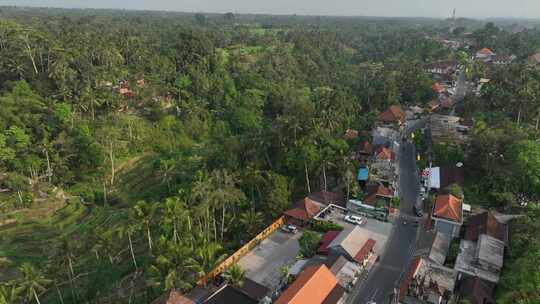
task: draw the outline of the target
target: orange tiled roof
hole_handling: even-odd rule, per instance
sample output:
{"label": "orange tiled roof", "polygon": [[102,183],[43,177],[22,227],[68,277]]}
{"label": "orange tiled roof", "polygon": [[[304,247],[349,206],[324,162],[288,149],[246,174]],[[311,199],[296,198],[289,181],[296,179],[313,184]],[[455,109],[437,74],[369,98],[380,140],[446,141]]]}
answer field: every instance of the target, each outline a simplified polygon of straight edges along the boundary
{"label": "orange tiled roof", "polygon": [[461,200],[457,198],[450,194],[446,195],[438,195],[435,204],[433,212],[434,217],[436,217],[452,221],[458,222],[462,222],[462,204]]}
{"label": "orange tiled roof", "polygon": [[482,48],[482,49],[477,52],[483,54],[487,55],[491,55],[494,54],[492,50],[488,48]]}
{"label": "orange tiled roof", "polygon": [[374,191],[370,192],[364,200],[364,203],[368,203],[366,204],[372,205],[377,201],[377,197],[390,198],[394,197],[393,196],[393,191],[389,188],[382,185],[378,185],[376,191]]}
{"label": "orange tiled roof", "polygon": [[444,87],[439,83],[436,83],[432,85],[432,90],[437,93],[441,93],[445,91]]}
{"label": "orange tiled roof", "polygon": [[385,147],[380,147],[376,152],[376,158],[382,160],[394,160],[395,156],[394,152],[391,150]]}
{"label": "orange tiled roof", "polygon": [[281,295],[274,303],[278,304],[322,304],[337,284],[337,279],[324,264],[318,266],[312,266],[305,269],[300,275]]}
{"label": "orange tiled roof", "polygon": [[316,203],[308,197],[306,197],[297,203],[295,208],[285,211],[284,214],[298,219],[304,220],[308,220],[315,216],[322,208]]}
{"label": "orange tiled roof", "polygon": [[378,120],[386,122],[400,122],[404,121],[405,117],[404,113],[399,106],[393,105],[392,105],[385,111],[379,114],[378,119]]}

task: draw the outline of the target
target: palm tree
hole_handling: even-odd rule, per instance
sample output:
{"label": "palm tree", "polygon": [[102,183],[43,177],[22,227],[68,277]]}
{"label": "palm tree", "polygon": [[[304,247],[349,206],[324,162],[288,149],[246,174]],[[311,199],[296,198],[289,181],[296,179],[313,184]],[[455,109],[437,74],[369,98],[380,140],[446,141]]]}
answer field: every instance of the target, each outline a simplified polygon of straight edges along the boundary
{"label": "palm tree", "polygon": [[0,285],[0,304],[7,304],[14,303],[18,302],[19,298],[19,295],[17,290],[14,286],[6,285]]}
{"label": "palm tree", "polygon": [[263,216],[261,212],[256,212],[255,210],[251,209],[247,211],[240,214],[240,216],[239,220],[245,230],[248,234],[250,236],[252,236],[256,234],[259,230],[263,224],[263,220],[264,220]]}
{"label": "palm tree", "polygon": [[46,286],[52,281],[47,279],[29,263],[24,263],[19,269],[22,275],[19,289],[22,293],[26,295],[26,300],[30,302],[33,297],[37,303],[41,304],[38,294],[43,292],[46,290]]}
{"label": "palm tree", "polygon": [[120,238],[125,237],[127,237],[130,251],[132,259],[135,269],[139,268],[137,264],[133,247],[133,243],[132,238],[133,234],[138,230],[136,225],[132,223],[128,223],[127,225],[119,225],[115,230],[118,234]]}
{"label": "palm tree", "polygon": [[172,236],[174,243],[177,243],[179,239],[178,226],[182,219],[187,219],[188,223],[188,233],[191,233],[191,225],[189,217],[190,217],[186,202],[182,198],[177,196],[178,197],[168,198],[166,199],[164,209],[163,224],[166,226],[172,227]]}
{"label": "palm tree", "polygon": [[140,201],[134,206],[135,215],[141,220],[144,225],[146,229],[147,238],[148,240],[149,252],[152,253],[152,243],[153,245],[151,234],[151,226],[154,221],[154,217],[156,209],[156,205],[152,203],[148,203],[144,201]]}
{"label": "palm tree", "polygon": [[200,267],[201,276],[209,272],[219,263],[227,257],[227,254],[220,254],[223,250],[222,246],[218,243],[214,242],[208,242],[203,239],[203,243],[198,245],[195,251],[195,259]]}
{"label": "palm tree", "polygon": [[234,286],[238,286],[240,287],[243,285],[245,276],[245,270],[242,268],[237,264],[233,264],[224,274],[225,280],[230,284]]}
{"label": "palm tree", "polygon": [[213,171],[210,179],[213,186],[213,189],[211,193],[211,200],[215,207],[221,207],[222,211],[221,228],[220,238],[223,242],[225,226],[225,221],[227,205],[237,203],[245,199],[244,193],[239,189],[235,186],[238,182],[238,178],[236,175],[232,174],[225,170],[220,170],[218,171]]}

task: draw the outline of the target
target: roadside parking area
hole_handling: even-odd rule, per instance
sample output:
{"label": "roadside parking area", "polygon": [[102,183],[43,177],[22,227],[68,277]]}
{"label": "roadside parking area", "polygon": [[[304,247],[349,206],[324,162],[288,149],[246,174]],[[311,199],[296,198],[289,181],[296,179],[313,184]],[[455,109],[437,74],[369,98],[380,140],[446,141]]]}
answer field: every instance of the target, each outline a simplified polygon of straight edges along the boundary
{"label": "roadside parking area", "polygon": [[[374,252],[379,255],[383,250],[388,238],[390,235],[393,227],[392,223],[380,221],[375,219],[367,218],[365,224],[359,226],[368,236],[376,241]],[[346,229],[353,229],[355,225],[344,220],[347,213],[340,209],[334,208],[329,212],[321,220],[329,221],[344,227]]]}
{"label": "roadside parking area", "polygon": [[284,266],[292,266],[295,262],[300,249],[298,240],[302,234],[301,230],[294,234],[277,230],[253,249],[251,252],[239,260],[238,264],[246,271],[245,276],[254,281],[267,287],[272,291],[276,290],[279,287],[282,274],[280,270]]}

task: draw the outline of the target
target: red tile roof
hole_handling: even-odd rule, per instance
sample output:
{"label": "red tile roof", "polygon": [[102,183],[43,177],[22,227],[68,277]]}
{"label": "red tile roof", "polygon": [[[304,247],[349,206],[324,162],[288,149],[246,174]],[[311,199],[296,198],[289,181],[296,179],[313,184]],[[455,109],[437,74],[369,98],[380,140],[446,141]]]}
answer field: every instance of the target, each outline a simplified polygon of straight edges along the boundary
{"label": "red tile roof", "polygon": [[371,154],[373,150],[373,147],[368,141],[364,140],[359,143],[357,148],[357,152],[363,154]]}
{"label": "red tile roof", "polygon": [[297,203],[295,208],[285,211],[284,214],[291,217],[302,220],[306,221],[312,218],[321,210],[320,206],[308,197],[307,197]]}
{"label": "red tile roof", "polygon": [[484,213],[473,216],[468,219],[466,225],[464,239],[472,241],[477,241],[480,234],[486,234],[490,236],[498,239],[506,243],[507,242],[508,234],[507,225],[500,223],[491,212],[484,212]]}
{"label": "red tile roof", "polygon": [[380,184],[375,188],[369,190],[368,194],[364,200],[364,203],[366,203],[369,205],[371,205],[375,203],[379,197],[386,198],[392,198],[393,196],[393,190]]}
{"label": "red tile roof", "polygon": [[328,255],[329,251],[329,247],[328,247],[333,240],[339,235],[340,231],[329,231],[324,234],[322,238],[321,237],[320,245],[317,252],[320,254],[324,255]]}
{"label": "red tile roof", "polygon": [[274,303],[279,304],[322,304],[333,291],[337,283],[337,279],[324,264],[318,266],[312,266],[305,269],[298,277],[281,295]]}
{"label": "red tile roof", "polygon": [[450,194],[447,195],[439,195],[437,196],[433,212],[433,216],[439,218],[457,222],[462,222],[462,204],[461,200],[457,198]]}
{"label": "red tile roof", "polygon": [[444,87],[440,84],[438,83],[436,83],[432,85],[432,90],[436,93],[441,93],[445,91]]}
{"label": "red tile roof", "polygon": [[419,266],[421,261],[421,257],[417,257],[412,261],[411,266],[410,266],[408,271],[400,283],[399,295],[399,299],[402,300],[407,294],[408,289],[411,282],[414,277]]}
{"label": "red tile roof", "polygon": [[392,150],[385,147],[380,147],[376,150],[375,155],[376,153],[376,158],[380,160],[394,160],[395,158],[395,154]]}
{"label": "red tile roof", "polygon": [[343,137],[346,139],[353,139],[358,137],[359,133],[357,130],[349,129],[348,128],[345,132]]}
{"label": "red tile roof", "polygon": [[393,105],[392,105],[385,111],[379,114],[378,119],[379,120],[385,122],[403,122],[405,119],[405,115],[404,113],[399,106]]}
{"label": "red tile roof", "polygon": [[356,261],[359,263],[363,263],[364,260],[369,254],[373,249],[376,243],[376,241],[370,238],[369,238],[355,256],[354,259]]}
{"label": "red tile roof", "polygon": [[491,49],[487,48],[482,48],[482,49],[478,51],[478,53],[486,55],[493,55],[494,53]]}

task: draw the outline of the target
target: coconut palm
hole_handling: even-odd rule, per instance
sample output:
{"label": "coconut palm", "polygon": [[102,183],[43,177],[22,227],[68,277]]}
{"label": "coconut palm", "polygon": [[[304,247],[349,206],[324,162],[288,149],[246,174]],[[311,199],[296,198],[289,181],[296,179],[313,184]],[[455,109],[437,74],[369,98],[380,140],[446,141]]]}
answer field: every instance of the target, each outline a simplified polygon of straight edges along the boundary
{"label": "coconut palm", "polygon": [[156,209],[156,204],[150,203],[143,201],[139,201],[134,208],[135,214],[141,221],[145,228],[148,242],[149,252],[152,253],[152,247],[153,243],[151,233],[151,227],[154,221],[154,217]]}
{"label": "coconut palm", "polygon": [[47,279],[43,275],[30,264],[25,262],[19,269],[22,275],[18,289],[25,297],[26,301],[31,302],[32,298],[39,304],[41,304],[38,294],[46,291],[46,286],[52,281]]}
{"label": "coconut palm", "polygon": [[252,236],[259,232],[260,228],[263,226],[264,220],[263,214],[252,209],[249,210],[244,212],[240,214],[240,216],[239,220],[242,226],[248,234],[250,236]]}
{"label": "coconut palm", "polygon": [[19,295],[16,288],[14,286],[6,285],[0,285],[0,304],[5,304],[16,303],[19,299]]}
{"label": "coconut palm", "polygon": [[242,268],[237,264],[233,264],[232,266],[228,268],[226,272],[224,274],[225,280],[230,284],[236,286],[242,286],[244,282],[245,276],[245,270]]}

